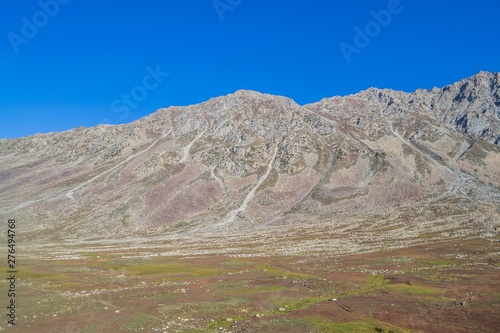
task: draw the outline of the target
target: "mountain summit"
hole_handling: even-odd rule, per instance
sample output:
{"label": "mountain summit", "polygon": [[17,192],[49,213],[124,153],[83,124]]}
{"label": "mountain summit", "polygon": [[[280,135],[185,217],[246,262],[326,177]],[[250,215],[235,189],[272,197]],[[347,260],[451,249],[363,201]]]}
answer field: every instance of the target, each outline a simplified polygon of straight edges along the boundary
{"label": "mountain summit", "polygon": [[84,240],[143,235],[238,233],[263,232],[277,230],[284,235],[292,230],[337,230],[369,240],[371,231],[384,229],[386,238],[403,242],[415,242],[422,233],[432,238],[447,237],[465,237],[478,234],[490,235],[500,221],[500,113],[499,73],[480,72],[476,75],[445,87],[407,93],[385,89],[369,89],[353,95],[323,99],[319,102],[302,106],[287,98],[242,90],[189,107],[168,107],[127,125],[101,126],[0,141],[1,215],[23,221],[25,236],[40,241],[62,239]]}

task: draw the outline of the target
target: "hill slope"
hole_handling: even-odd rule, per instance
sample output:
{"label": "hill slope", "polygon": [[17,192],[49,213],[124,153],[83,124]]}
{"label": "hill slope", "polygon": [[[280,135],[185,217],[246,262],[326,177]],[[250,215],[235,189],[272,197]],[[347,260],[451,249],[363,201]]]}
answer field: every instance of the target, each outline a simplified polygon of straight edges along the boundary
{"label": "hill slope", "polygon": [[235,234],[280,232],[284,237],[294,232],[334,230],[353,240],[348,246],[367,247],[376,232],[378,241],[397,240],[399,244],[448,237],[491,236],[500,221],[500,114],[499,73],[481,72],[472,77],[445,87],[408,93],[371,88],[354,95],[330,98],[302,107],[290,99],[251,91],[240,91],[193,106],[162,109],[133,123],[117,126],[101,126],[0,141],[0,214],[2,218],[15,218],[22,221],[26,238],[41,241],[77,239],[114,239],[123,236],[138,236]]}

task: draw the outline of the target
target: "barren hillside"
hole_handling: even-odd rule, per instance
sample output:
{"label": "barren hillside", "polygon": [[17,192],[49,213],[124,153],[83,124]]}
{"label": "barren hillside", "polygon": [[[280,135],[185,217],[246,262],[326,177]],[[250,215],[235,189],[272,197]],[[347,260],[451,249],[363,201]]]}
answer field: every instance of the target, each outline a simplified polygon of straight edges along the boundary
{"label": "barren hillside", "polygon": [[[360,249],[374,247],[368,243],[376,232],[379,243],[387,240],[391,246],[414,242],[447,237],[492,236],[500,221],[500,119],[499,73],[480,72],[476,75],[445,87],[408,93],[370,88],[354,95],[328,98],[316,103],[302,106],[287,98],[250,91],[241,91],[192,106],[161,109],[147,117],[126,125],[93,127],[0,141],[0,213],[3,218],[14,217],[21,222],[25,238],[41,243],[45,241],[89,241],[97,239],[116,240],[125,237],[181,237],[215,235],[222,242],[229,237],[278,237],[284,241],[305,233],[337,232],[347,243],[338,248]],[[285,248],[300,251],[313,251],[322,245],[307,243],[301,248],[294,245]]]}

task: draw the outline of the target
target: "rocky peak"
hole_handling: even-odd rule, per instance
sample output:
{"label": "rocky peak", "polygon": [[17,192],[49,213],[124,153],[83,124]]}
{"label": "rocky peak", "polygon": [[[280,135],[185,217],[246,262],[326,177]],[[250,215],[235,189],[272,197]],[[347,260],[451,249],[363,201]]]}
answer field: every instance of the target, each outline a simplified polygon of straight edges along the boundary
{"label": "rocky peak", "polygon": [[500,116],[499,73],[480,72],[473,76],[442,88],[434,88],[430,90],[420,89],[412,93],[408,93],[386,89],[369,88],[356,94],[340,97],[327,98],[317,103],[306,105],[309,109],[335,120],[345,128],[353,128],[359,126],[365,130],[369,129],[382,135],[390,129],[385,126],[380,126],[384,123],[398,124],[408,130],[420,128],[423,122],[435,124],[439,123],[456,132],[460,132],[470,138],[483,140],[496,144],[500,144]]}
{"label": "rocky peak", "polygon": [[0,167],[1,190],[10,194],[0,199],[1,212],[14,212],[29,222],[41,220],[39,212],[43,212],[46,224],[34,225],[30,232],[45,229],[59,230],[61,220],[65,225],[65,231],[82,235],[95,234],[96,230],[120,233],[136,230],[166,230],[178,224],[206,227],[213,225],[232,227],[325,222],[348,216],[384,216],[388,219],[400,209],[418,219],[414,206],[444,205],[443,209],[465,217],[469,206],[456,208],[456,203],[471,200],[486,207],[493,216],[500,199],[498,73],[481,73],[441,89],[419,90],[412,93],[372,88],[350,96],[328,98],[302,107],[289,98],[244,90],[186,107],[168,107],[127,125],[101,126],[0,141],[0,156],[10,162]]}
{"label": "rocky peak", "polygon": [[499,73],[480,72],[473,76],[442,88],[438,99],[441,113],[442,112],[441,122],[453,130],[463,133],[469,137],[476,139],[481,139],[496,144],[500,144],[500,116]]}

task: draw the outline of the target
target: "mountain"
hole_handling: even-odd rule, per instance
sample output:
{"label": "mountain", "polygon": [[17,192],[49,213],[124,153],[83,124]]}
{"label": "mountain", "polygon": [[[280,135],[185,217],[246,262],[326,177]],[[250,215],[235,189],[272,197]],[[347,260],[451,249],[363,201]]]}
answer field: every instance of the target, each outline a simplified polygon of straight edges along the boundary
{"label": "mountain", "polygon": [[302,235],[336,232],[345,236],[346,245],[360,249],[378,246],[385,241],[391,246],[452,237],[493,236],[500,222],[500,116],[499,73],[480,72],[476,75],[445,87],[406,92],[371,88],[349,96],[327,98],[315,103],[302,106],[287,98],[243,90],[196,105],[163,109],[130,124],[113,126],[105,125],[0,141],[0,216],[22,221],[24,238],[35,241],[76,241],[170,235],[267,235],[300,240]]}

